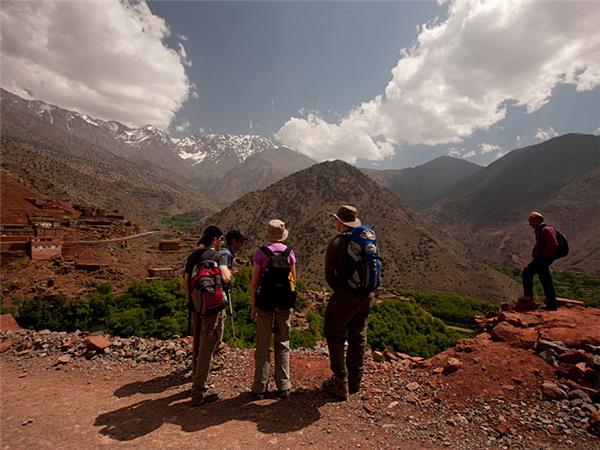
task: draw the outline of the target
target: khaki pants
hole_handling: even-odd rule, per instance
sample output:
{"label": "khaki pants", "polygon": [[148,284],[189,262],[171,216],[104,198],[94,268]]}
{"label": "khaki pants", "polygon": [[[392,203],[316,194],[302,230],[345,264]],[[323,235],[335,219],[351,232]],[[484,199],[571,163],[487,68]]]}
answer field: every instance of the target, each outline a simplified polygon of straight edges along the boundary
{"label": "khaki pants", "polygon": [[192,390],[206,390],[208,387],[208,378],[213,354],[218,343],[222,337],[226,314],[225,309],[224,311],[208,316],[202,316],[195,311],[191,311],[193,341],[192,356]]}
{"label": "khaki pants", "polygon": [[256,331],[255,370],[252,392],[258,393],[262,393],[266,392],[268,386],[270,357],[269,354],[269,342],[272,331],[274,335],[275,382],[278,390],[288,390],[291,388],[289,364],[291,321],[291,309],[287,310],[270,311],[262,310],[257,308]]}
{"label": "khaki pants", "polygon": [[[330,367],[336,378],[344,382],[350,378],[350,383],[359,384],[363,374],[363,367],[365,350],[367,343],[367,336],[368,318],[373,302],[373,296],[368,294],[342,290],[338,290],[333,293],[329,300],[324,317],[324,332],[327,342],[330,355]],[[347,339],[348,347],[346,355],[344,355],[344,345]]]}

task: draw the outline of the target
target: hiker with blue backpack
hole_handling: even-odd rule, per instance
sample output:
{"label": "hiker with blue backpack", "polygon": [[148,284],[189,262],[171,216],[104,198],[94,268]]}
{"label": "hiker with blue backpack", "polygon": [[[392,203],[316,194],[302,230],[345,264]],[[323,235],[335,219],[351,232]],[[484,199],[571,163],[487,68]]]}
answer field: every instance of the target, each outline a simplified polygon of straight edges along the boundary
{"label": "hiker with blue backpack", "polygon": [[[324,332],[329,351],[330,361],[330,368],[333,373],[332,377],[323,383],[323,390],[339,400],[346,400],[348,395],[359,392],[363,373],[364,356],[367,343],[367,320],[373,304],[374,292],[381,284],[381,266],[375,233],[372,227],[363,225],[357,215],[357,209],[350,205],[341,205],[336,214],[331,214],[335,219],[335,228],[338,233],[330,242],[326,250],[325,265],[325,274],[327,282],[333,291],[326,308],[324,322]],[[344,349],[346,340],[348,344],[346,355]]]}
{"label": "hiker with blue backpack", "polygon": [[531,252],[532,260],[522,271],[522,276],[524,296],[519,300],[533,302],[533,284],[534,276],[537,274],[542,285],[545,297],[545,305],[543,308],[550,311],[557,311],[557,305],[556,294],[550,270],[550,266],[555,259],[563,257],[567,255],[569,250],[566,238],[554,228],[545,224],[543,215],[540,212],[534,211],[529,214],[528,219],[529,225],[534,229],[535,237],[535,244]]}
{"label": "hiker with blue backpack", "polygon": [[228,267],[227,255],[220,251],[224,239],[222,231],[217,226],[208,226],[199,241],[199,248],[193,251],[187,258],[184,274],[184,289],[187,299],[193,338],[192,357],[192,382],[191,397],[192,405],[196,406],[219,399],[219,394],[210,388],[208,381],[213,355],[217,345],[222,337],[226,313],[225,309],[228,301],[224,286],[230,284],[232,275]]}
{"label": "hiker with blue backpack", "polygon": [[268,221],[266,236],[266,244],[257,249],[253,257],[253,270],[250,288],[251,314],[256,323],[255,373],[251,390],[253,398],[262,400],[268,393],[269,367],[269,343],[272,332],[274,337],[275,381],[277,390],[274,394],[278,398],[288,398],[291,387],[289,361],[291,326],[291,316],[296,300],[296,260],[293,250],[284,243],[289,233],[283,221],[276,219]]}

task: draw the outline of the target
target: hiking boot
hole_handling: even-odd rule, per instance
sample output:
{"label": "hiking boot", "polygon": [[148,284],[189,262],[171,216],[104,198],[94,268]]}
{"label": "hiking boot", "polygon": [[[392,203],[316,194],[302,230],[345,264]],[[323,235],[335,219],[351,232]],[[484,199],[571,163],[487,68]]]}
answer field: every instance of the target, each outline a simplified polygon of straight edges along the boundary
{"label": "hiking boot", "polygon": [[251,392],[252,398],[255,400],[261,400],[265,398],[266,393],[264,392],[258,393],[260,392]]}
{"label": "hiking boot", "polygon": [[347,382],[336,377],[333,376],[329,379],[324,381],[322,385],[322,390],[328,394],[339,400],[346,401],[348,394],[348,387]]}
{"label": "hiking boot", "polygon": [[355,394],[359,392],[360,390],[361,383],[361,379],[355,380],[350,379],[348,382],[348,390],[349,394]]}
{"label": "hiking boot", "polygon": [[279,399],[285,399],[289,397],[290,390],[288,389],[284,389],[282,390],[277,390],[275,394],[275,397]]}
{"label": "hiking boot", "polygon": [[557,305],[543,305],[545,306],[541,306],[538,308],[544,310],[549,311],[557,311]]}
{"label": "hiking boot", "polygon": [[198,406],[218,400],[220,396],[217,392],[209,389],[195,391],[197,390],[192,389],[191,400],[192,406]]}

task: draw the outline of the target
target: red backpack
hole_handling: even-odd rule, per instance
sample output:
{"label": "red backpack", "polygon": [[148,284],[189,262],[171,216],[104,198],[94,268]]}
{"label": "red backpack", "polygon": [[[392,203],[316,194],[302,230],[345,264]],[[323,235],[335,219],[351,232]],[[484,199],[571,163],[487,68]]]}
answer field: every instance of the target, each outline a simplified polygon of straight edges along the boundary
{"label": "red backpack", "polygon": [[223,289],[220,270],[217,261],[219,257],[220,253],[210,249],[211,254],[204,252],[201,256],[201,261],[196,264],[193,269],[190,280],[190,286],[191,298],[193,305],[195,311],[202,315],[209,315],[214,314],[226,308],[226,297],[223,293]]}

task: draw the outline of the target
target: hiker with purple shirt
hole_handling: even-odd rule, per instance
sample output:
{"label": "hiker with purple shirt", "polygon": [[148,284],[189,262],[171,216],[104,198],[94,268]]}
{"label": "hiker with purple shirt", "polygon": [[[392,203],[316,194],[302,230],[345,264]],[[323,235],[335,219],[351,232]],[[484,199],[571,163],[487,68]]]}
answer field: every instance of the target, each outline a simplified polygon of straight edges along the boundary
{"label": "hiker with purple shirt", "polygon": [[[291,388],[289,362],[291,325],[291,315],[293,308],[293,301],[282,297],[290,297],[292,293],[295,300],[296,259],[293,250],[283,243],[288,237],[288,231],[281,220],[275,219],[268,222],[266,236],[266,244],[257,249],[253,257],[253,271],[250,289],[250,298],[252,309],[252,317],[256,322],[255,374],[252,389],[252,394],[255,399],[262,399],[267,393],[269,374],[269,342],[272,331],[274,336],[275,381],[277,387],[276,398],[286,398]],[[278,298],[270,298],[265,294],[265,290],[276,291],[266,287],[266,279],[273,278],[268,275],[273,266],[274,255],[279,255],[278,261],[284,258],[284,277],[287,276],[288,292],[277,291]]]}
{"label": "hiker with purple shirt", "polygon": [[552,311],[557,310],[557,303],[555,290],[550,271],[550,265],[553,263],[555,255],[559,246],[556,232],[554,228],[545,224],[543,215],[536,211],[534,211],[529,214],[528,220],[529,224],[535,231],[535,246],[533,247],[531,255],[533,259],[523,270],[522,275],[524,295],[524,299],[533,301],[533,278],[537,274],[542,285],[545,296],[545,305],[544,309]]}

